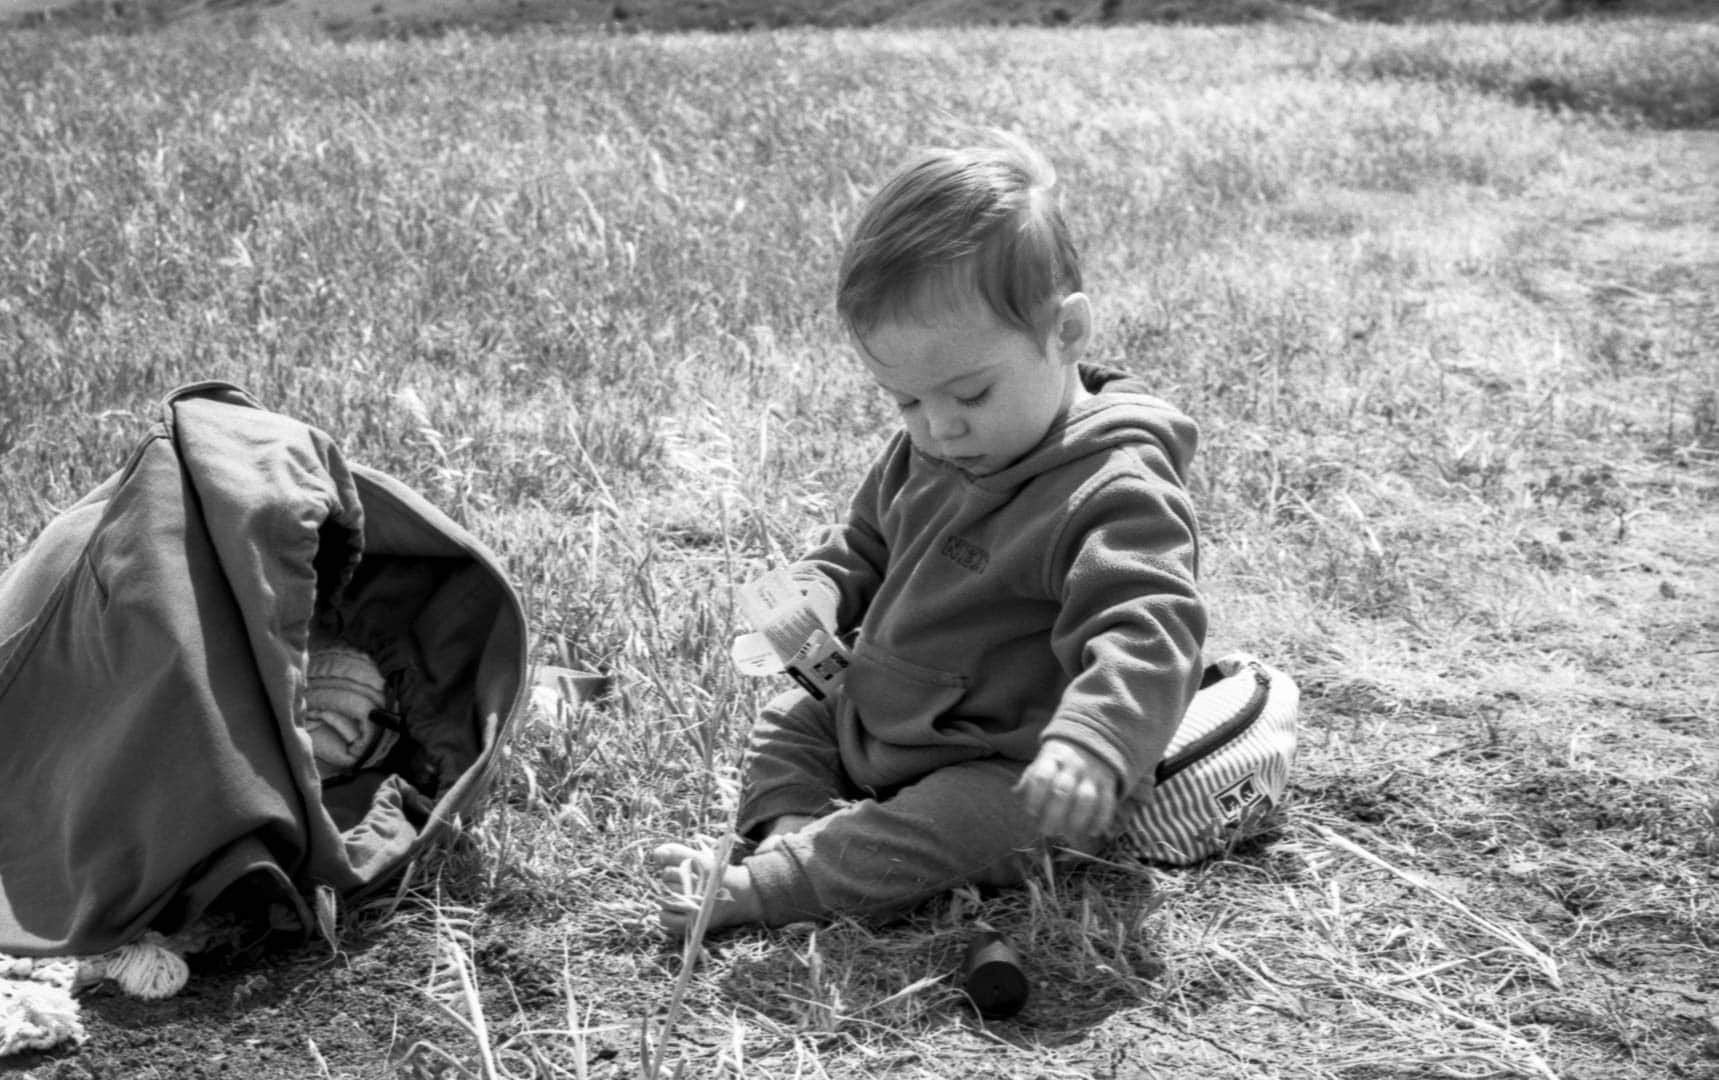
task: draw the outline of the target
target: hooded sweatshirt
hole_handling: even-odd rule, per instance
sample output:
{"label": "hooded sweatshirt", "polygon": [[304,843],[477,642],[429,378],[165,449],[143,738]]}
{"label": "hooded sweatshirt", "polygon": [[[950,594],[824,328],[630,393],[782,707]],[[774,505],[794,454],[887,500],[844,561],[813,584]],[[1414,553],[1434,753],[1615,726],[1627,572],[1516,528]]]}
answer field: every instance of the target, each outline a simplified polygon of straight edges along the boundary
{"label": "hooded sweatshirt", "polygon": [[1067,740],[1091,752],[1115,771],[1121,792],[1142,795],[1197,686],[1207,616],[1197,588],[1198,526],[1184,482],[1198,438],[1194,422],[1120,372],[1083,366],[1080,375],[1093,396],[1074,405],[1021,460],[994,474],[976,477],[914,448],[905,431],[892,438],[854,495],[847,521],[790,569],[813,601],[843,634],[858,629],[836,716],[843,766],[857,786],[881,793],[960,761],[997,756],[1030,763],[1047,737]]}

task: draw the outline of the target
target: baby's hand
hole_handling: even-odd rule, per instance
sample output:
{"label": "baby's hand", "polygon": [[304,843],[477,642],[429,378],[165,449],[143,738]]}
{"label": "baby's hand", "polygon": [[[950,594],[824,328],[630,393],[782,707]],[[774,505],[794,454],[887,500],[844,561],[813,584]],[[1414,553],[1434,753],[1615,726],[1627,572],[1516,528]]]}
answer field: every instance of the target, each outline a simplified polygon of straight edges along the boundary
{"label": "baby's hand", "polygon": [[1078,842],[1096,837],[1107,829],[1116,810],[1118,778],[1110,767],[1090,752],[1068,741],[1054,738],[1047,740],[1015,787],[1024,795],[1027,811],[1038,819],[1040,831],[1047,836],[1059,836]]}

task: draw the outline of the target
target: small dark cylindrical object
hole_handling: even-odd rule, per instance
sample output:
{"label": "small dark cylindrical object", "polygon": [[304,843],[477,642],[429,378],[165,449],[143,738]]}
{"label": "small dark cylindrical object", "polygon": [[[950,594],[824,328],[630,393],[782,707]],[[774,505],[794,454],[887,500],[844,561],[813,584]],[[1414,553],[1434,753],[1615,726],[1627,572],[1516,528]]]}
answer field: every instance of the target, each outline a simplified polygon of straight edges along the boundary
{"label": "small dark cylindrical object", "polygon": [[961,972],[961,984],[980,1014],[987,1019],[1003,1019],[1018,1013],[1025,1005],[1029,995],[1029,984],[1018,952],[1002,934],[991,931],[983,931],[974,935],[969,944]]}

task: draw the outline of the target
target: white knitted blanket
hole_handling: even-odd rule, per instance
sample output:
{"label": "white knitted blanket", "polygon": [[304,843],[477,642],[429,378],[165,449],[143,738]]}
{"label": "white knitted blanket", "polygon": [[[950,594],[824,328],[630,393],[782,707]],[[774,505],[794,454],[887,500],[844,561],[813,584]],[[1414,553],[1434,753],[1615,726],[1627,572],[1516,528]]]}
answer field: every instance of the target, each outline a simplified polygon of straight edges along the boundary
{"label": "white knitted blanket", "polygon": [[66,1042],[79,1045],[86,1037],[73,991],[78,979],[80,962],[72,958],[36,959],[11,957],[0,953],[0,1057],[28,1050],[46,1050]]}
{"label": "white knitted blanket", "polygon": [[131,997],[158,999],[174,996],[185,986],[190,972],[184,954],[200,951],[216,941],[236,934],[233,928],[205,918],[169,938],[150,930],[132,942],[95,957],[18,958],[0,952],[0,1057],[27,1051],[48,1050],[63,1043],[80,1044],[87,1038],[75,994],[106,980]]}

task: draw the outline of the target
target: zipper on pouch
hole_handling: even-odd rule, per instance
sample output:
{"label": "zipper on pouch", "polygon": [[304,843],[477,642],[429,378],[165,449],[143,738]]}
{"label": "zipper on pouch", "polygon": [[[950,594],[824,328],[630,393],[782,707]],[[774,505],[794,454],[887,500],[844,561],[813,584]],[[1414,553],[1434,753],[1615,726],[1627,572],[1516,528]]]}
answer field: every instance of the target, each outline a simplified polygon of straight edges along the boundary
{"label": "zipper on pouch", "polygon": [[1254,680],[1253,690],[1247,702],[1234,715],[1212,730],[1196,739],[1172,757],[1163,759],[1155,771],[1155,783],[1161,786],[1177,774],[1220,750],[1252,726],[1263,710],[1269,689],[1269,675],[1259,664],[1249,663],[1248,668]]}

